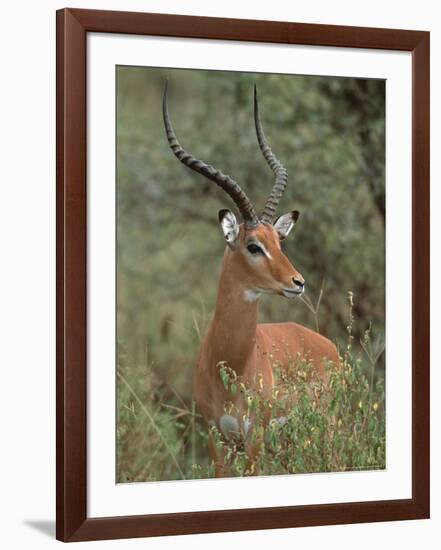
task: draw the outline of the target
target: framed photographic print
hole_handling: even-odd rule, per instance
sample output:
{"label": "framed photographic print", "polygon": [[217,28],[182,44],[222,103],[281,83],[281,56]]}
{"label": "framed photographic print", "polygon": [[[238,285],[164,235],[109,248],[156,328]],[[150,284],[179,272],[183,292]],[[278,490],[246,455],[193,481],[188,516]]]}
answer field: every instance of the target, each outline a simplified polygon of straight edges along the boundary
{"label": "framed photographic print", "polygon": [[428,32],[152,14],[66,9],[57,12],[57,539],[71,541],[425,518],[429,517],[429,40]]}

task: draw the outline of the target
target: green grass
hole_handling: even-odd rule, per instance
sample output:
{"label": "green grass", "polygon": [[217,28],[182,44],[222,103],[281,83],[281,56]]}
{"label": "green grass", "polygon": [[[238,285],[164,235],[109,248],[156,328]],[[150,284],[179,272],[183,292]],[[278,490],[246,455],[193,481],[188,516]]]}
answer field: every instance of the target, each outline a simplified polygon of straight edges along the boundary
{"label": "green grass", "polygon": [[[286,369],[275,368],[277,382],[271,399],[265,399],[260,390],[248,388],[225,366],[220,365],[219,374],[226,388],[236,396],[240,391],[248,405],[247,414],[255,420],[251,436],[259,449],[256,464],[259,475],[268,475],[380,469],[385,469],[385,392],[383,371],[376,373],[376,364],[385,349],[381,342],[373,342],[369,328],[362,341],[354,345],[352,333],[352,299],[350,295],[350,309],[347,347],[341,351],[342,366],[329,365],[327,383],[318,378],[309,364],[301,359]],[[208,431],[192,401],[183,399],[170,382],[160,379],[161,368],[153,365],[137,365],[124,353],[120,353],[117,374],[117,482],[126,482],[206,478],[215,476],[208,453]],[[251,475],[243,442],[227,442],[215,428],[211,428],[218,446],[222,447],[232,476]],[[264,419],[268,413],[272,418],[285,417],[287,421],[282,425],[272,421],[268,427]],[[190,364],[187,376],[192,376]]]}
{"label": "green grass", "polygon": [[[120,347],[117,369],[117,483],[148,481],[186,479],[201,477],[200,471],[204,468],[204,477],[210,477],[211,473],[207,451],[207,431],[192,402],[181,397],[171,383],[160,378],[158,374],[162,369],[150,364],[138,364]],[[191,378],[191,365],[187,373]]]}

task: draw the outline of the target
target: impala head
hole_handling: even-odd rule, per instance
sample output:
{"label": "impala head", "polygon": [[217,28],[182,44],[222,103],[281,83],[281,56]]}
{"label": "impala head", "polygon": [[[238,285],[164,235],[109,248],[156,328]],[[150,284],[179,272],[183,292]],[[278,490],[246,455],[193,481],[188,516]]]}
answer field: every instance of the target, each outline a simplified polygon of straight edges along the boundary
{"label": "impala head", "polygon": [[263,155],[274,175],[273,187],[261,216],[258,217],[251,202],[235,180],[215,168],[199,160],[183,149],[177,139],[170,121],[167,102],[167,86],[166,84],[163,100],[163,117],[168,142],[175,156],[186,166],[203,175],[221,187],[233,200],[243,219],[243,223],[239,223],[232,211],[224,209],[219,212],[219,222],[228,247],[229,258],[239,272],[241,283],[245,289],[245,298],[250,301],[255,300],[261,292],[282,295],[289,298],[302,294],[304,289],[304,279],[291,263],[281,249],[281,243],[291,232],[299,216],[299,211],[293,211],[275,218],[276,209],[286,187],[288,176],[287,171],[273,153],[265,137],[260,120],[256,85],[254,89],[254,110],[256,131],[259,145]]}
{"label": "impala head", "polygon": [[240,224],[231,210],[220,210],[219,215],[219,220],[222,231],[228,246],[228,255],[229,267],[234,266],[234,271],[244,289],[244,296],[247,301],[253,301],[262,293],[278,294],[291,299],[303,293],[304,287],[304,280],[301,274],[294,267],[282,250],[281,243],[288,235],[300,214],[296,211],[290,212],[277,218],[274,223],[260,223],[254,227],[248,227],[244,224]]}

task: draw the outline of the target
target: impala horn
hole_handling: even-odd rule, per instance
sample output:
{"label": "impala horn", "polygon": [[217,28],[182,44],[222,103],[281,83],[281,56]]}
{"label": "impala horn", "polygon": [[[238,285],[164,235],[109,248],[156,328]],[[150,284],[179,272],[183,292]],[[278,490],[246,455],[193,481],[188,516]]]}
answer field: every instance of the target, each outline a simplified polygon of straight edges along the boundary
{"label": "impala horn", "polygon": [[170,120],[167,101],[167,91],[168,83],[166,83],[163,98],[163,118],[168,142],[173,153],[184,165],[201,174],[218,185],[232,198],[243,218],[245,225],[249,228],[257,226],[259,221],[251,202],[236,181],[229,176],[224,174],[212,166],[197,159],[191,154],[184,150],[177,139]]}
{"label": "impala horn", "polygon": [[275,176],[273,187],[265,206],[261,216],[261,221],[265,223],[272,223],[274,219],[276,210],[279,202],[285,190],[288,179],[288,172],[282,164],[276,157],[272,151],[268,143],[264,134],[260,119],[257,94],[257,88],[255,84],[254,89],[254,112],[256,131],[260,148],[264,157]]}

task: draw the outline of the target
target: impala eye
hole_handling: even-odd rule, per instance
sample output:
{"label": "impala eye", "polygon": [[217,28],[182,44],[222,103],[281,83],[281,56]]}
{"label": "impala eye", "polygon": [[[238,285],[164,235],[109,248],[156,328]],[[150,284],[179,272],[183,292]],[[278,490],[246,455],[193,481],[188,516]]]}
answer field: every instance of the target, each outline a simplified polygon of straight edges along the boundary
{"label": "impala eye", "polygon": [[260,254],[264,254],[263,251],[258,245],[254,244],[248,244],[247,246],[247,250],[253,255]]}

